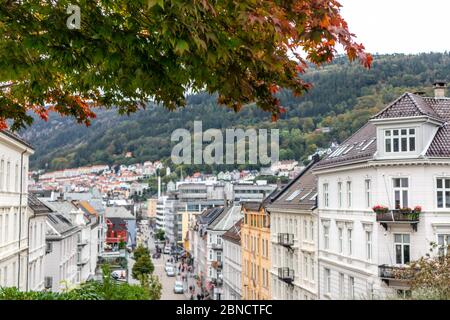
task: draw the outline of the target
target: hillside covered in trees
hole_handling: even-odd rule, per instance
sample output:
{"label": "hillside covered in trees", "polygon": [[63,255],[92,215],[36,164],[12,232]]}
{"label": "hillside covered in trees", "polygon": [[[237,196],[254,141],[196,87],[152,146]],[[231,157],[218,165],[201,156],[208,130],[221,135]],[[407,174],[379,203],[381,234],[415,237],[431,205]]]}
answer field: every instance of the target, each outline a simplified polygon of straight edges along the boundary
{"label": "hillside covered in trees", "polygon": [[[417,55],[392,55],[375,57],[372,69],[368,70],[355,63],[351,64],[345,59],[338,59],[331,65],[308,72],[304,78],[314,84],[313,90],[301,97],[293,97],[287,90],[278,94],[286,112],[276,123],[271,122],[270,114],[264,112],[253,106],[247,106],[237,113],[218,105],[214,96],[198,94],[189,97],[187,107],[170,113],[161,106],[150,105],[146,110],[129,116],[119,116],[113,111],[100,111],[97,118],[89,128],[76,124],[72,119],[53,117],[47,122],[36,120],[33,125],[21,134],[35,146],[36,152],[32,159],[32,167],[36,169],[57,169],[102,163],[112,164],[121,163],[128,164],[150,160],[169,159],[174,144],[169,140],[174,129],[184,128],[193,133],[193,122],[200,119],[203,123],[203,130],[211,128],[225,129],[230,128],[280,128],[280,159],[304,160],[318,148],[329,146],[331,142],[341,142],[362,125],[368,118],[404,92],[424,91],[428,95],[432,95],[432,84],[436,79],[449,80],[450,70],[450,53],[432,53]],[[187,173],[197,169],[209,171],[219,168],[183,166]],[[325,133],[318,129],[328,127],[332,130]],[[132,152],[133,157],[127,159],[126,152]]]}

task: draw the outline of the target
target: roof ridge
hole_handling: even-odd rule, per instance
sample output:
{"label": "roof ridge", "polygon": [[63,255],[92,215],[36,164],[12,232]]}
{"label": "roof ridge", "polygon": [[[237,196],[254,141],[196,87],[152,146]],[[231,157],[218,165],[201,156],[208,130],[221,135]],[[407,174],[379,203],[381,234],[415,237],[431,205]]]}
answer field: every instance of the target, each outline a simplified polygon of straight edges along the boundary
{"label": "roof ridge", "polygon": [[[406,92],[404,93],[380,111],[370,118],[370,119],[374,119],[389,109],[393,106],[408,94],[408,92]],[[357,132],[356,130],[355,134]]]}

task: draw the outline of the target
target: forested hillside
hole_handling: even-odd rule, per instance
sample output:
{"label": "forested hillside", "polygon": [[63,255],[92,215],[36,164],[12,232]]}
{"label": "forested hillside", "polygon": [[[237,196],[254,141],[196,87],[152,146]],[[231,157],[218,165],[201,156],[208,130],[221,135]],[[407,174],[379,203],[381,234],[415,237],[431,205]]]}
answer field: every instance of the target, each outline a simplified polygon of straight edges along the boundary
{"label": "forested hillside", "polygon": [[[270,115],[251,105],[236,113],[218,105],[215,97],[199,93],[188,98],[188,107],[171,113],[161,106],[151,106],[146,110],[130,116],[119,116],[113,111],[98,112],[98,117],[89,128],[74,123],[69,119],[64,119],[53,116],[47,123],[37,119],[32,127],[21,134],[36,147],[36,152],[32,159],[32,168],[58,169],[100,163],[130,163],[169,158],[173,144],[169,141],[173,131],[178,128],[185,128],[193,132],[193,120],[203,120],[203,130],[210,128],[280,128],[280,158],[303,160],[319,147],[326,147],[333,141],[340,142],[361,126],[369,117],[405,91],[424,91],[431,96],[433,81],[437,79],[450,80],[450,54],[439,54],[376,56],[371,70],[364,69],[357,64],[350,64],[344,59],[338,59],[333,64],[321,69],[312,70],[304,76],[314,84],[314,88],[305,96],[296,98],[286,91],[280,93],[281,103],[288,110],[277,123],[270,122]],[[316,129],[330,126],[331,132],[323,133]],[[124,158],[127,152],[133,152],[133,158]],[[192,167],[186,170],[191,171],[198,168]],[[202,167],[204,171],[214,168]]]}

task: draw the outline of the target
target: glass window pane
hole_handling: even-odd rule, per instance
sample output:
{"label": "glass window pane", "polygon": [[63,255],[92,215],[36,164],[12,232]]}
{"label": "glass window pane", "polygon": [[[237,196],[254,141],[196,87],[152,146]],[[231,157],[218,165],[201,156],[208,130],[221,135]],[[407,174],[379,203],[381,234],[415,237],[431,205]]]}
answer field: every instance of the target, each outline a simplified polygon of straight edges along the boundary
{"label": "glass window pane", "polygon": [[405,264],[410,262],[410,246],[408,245],[404,245],[404,259],[403,263]]}
{"label": "glass window pane", "polygon": [[[403,190],[402,195],[402,199],[403,203],[402,204],[404,208],[408,207],[408,192],[407,190]],[[450,200],[450,192],[449,194],[449,202]]]}
{"label": "glass window pane", "polygon": [[400,191],[395,191],[395,200],[394,198],[395,203],[395,207],[397,210],[400,206]]}
{"label": "glass window pane", "polygon": [[395,180],[394,178],[394,187],[400,187],[400,179],[396,178]]}
{"label": "glass window pane", "polygon": [[386,139],[385,142],[385,146],[386,152],[390,152],[392,151],[391,146],[391,141],[390,139]]}
{"label": "glass window pane", "polygon": [[442,188],[442,180],[444,179],[437,179],[437,188]]}
{"label": "glass window pane", "polygon": [[401,150],[402,152],[406,152],[407,150],[407,138],[402,138],[401,141]]}
{"label": "glass window pane", "polygon": [[445,207],[448,208],[450,207],[450,191],[446,191],[445,194]]}
{"label": "glass window pane", "polygon": [[399,135],[399,130],[393,130],[393,135],[395,136]]}
{"label": "glass window pane", "polygon": [[401,186],[404,187],[408,187],[408,178],[402,178],[401,181]]}
{"label": "glass window pane", "polygon": [[409,129],[409,133],[410,135],[414,135],[415,133],[415,129]]}
{"label": "glass window pane", "polygon": [[401,129],[401,135],[406,135],[407,133],[407,129]]}
{"label": "glass window pane", "polygon": [[445,179],[445,188],[450,188],[450,179]]}
{"label": "glass window pane", "polygon": [[401,264],[402,262],[402,254],[401,245],[397,245],[395,246],[396,256],[396,264]]}
{"label": "glass window pane", "polygon": [[401,238],[401,234],[395,234],[394,237],[395,237],[395,241],[396,243],[400,243],[402,239]]}
{"label": "glass window pane", "polygon": [[394,138],[393,141],[393,150],[394,152],[398,152],[399,150],[399,140],[398,138]]}
{"label": "glass window pane", "polygon": [[438,244],[439,246],[443,246],[444,244],[444,236],[442,235],[438,235]]}
{"label": "glass window pane", "polygon": [[442,191],[438,191],[437,194],[437,204],[438,208],[443,208],[443,193]]}
{"label": "glass window pane", "polygon": [[410,137],[409,141],[410,147],[410,151],[415,151],[415,139],[414,137]]}
{"label": "glass window pane", "polygon": [[390,130],[386,130],[385,132],[385,136],[391,136],[391,131]]}
{"label": "glass window pane", "polygon": [[403,237],[403,243],[408,243],[409,245],[410,241],[410,235],[408,234],[404,234]]}

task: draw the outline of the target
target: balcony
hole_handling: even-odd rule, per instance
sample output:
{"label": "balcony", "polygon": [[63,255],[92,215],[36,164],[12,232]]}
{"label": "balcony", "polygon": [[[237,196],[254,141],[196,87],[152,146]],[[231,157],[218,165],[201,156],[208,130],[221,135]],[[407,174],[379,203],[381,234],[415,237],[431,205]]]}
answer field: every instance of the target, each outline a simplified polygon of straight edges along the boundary
{"label": "balcony", "polygon": [[294,279],[294,270],[286,267],[282,267],[284,268],[278,268],[278,279],[290,285],[293,283]]}
{"label": "balcony", "polygon": [[292,249],[292,247],[294,244],[294,234],[284,233],[279,233],[278,236],[278,244],[283,246],[289,249]]}
{"label": "balcony", "polygon": [[88,262],[88,258],[80,258],[80,256],[77,260],[77,266],[82,266],[87,264]]}
{"label": "balcony", "polygon": [[217,250],[221,250],[223,247],[222,243],[220,244],[216,243],[212,243],[211,246],[212,249]]}
{"label": "balcony", "polygon": [[85,239],[80,241],[76,244],[79,246],[84,246],[88,244],[88,243],[87,239]]}
{"label": "balcony", "polygon": [[379,266],[379,276],[385,283],[389,285],[390,281],[395,280],[393,281],[406,282],[410,280],[410,279],[409,275],[406,275],[402,277],[401,278],[399,274],[395,274],[398,272],[405,269],[405,267],[398,267],[384,264]]}
{"label": "balcony", "polygon": [[376,221],[380,223],[388,231],[388,224],[410,224],[415,232],[417,229],[417,225],[419,222],[419,218],[420,214],[413,211],[411,212],[399,210],[391,210],[387,212],[376,212]]}

